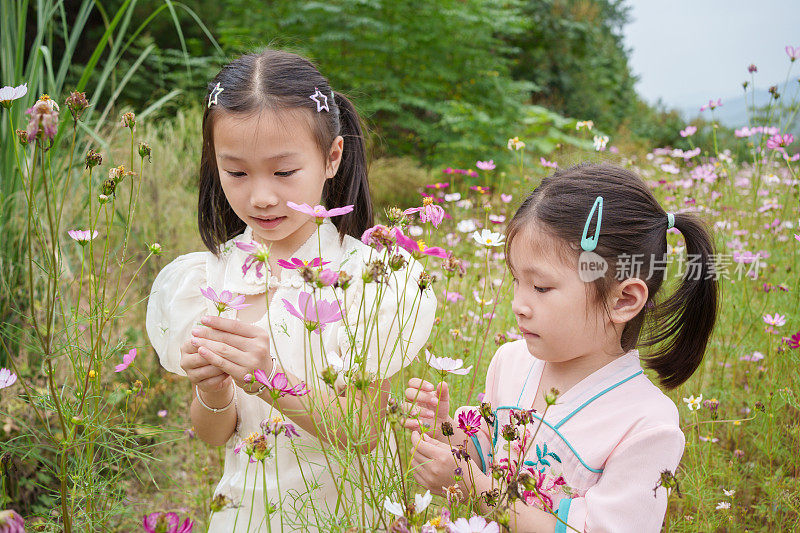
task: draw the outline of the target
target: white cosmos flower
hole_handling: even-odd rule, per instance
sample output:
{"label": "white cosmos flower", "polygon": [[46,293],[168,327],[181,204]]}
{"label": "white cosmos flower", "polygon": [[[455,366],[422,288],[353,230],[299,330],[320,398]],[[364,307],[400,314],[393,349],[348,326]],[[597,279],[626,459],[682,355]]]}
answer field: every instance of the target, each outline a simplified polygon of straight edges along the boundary
{"label": "white cosmos flower", "polygon": [[415,494],[415,509],[416,513],[420,513],[428,507],[432,500],[432,495],[428,489],[424,495]]}
{"label": "white cosmos flower", "polygon": [[736,490],[732,489],[733,490],[729,490],[723,489],[723,493],[728,497],[732,497],[735,494]]}
{"label": "white cosmos flower", "polygon": [[699,409],[701,406],[703,398],[702,394],[696,398],[693,394],[688,398],[683,398],[683,400],[687,405],[688,409],[691,411]]}
{"label": "white cosmos flower", "polygon": [[459,375],[465,375],[469,373],[473,367],[472,365],[466,368],[463,367],[463,360],[459,359],[454,359],[447,357],[436,357],[427,350],[426,351],[426,359],[429,365],[436,370]]}
{"label": "white cosmos flower", "polygon": [[480,233],[476,230],[472,235],[474,240],[480,244],[493,247],[500,246],[503,244],[505,237],[501,233],[493,232],[487,229],[483,229]]}
{"label": "white cosmos flower", "polygon": [[469,233],[474,231],[477,229],[474,220],[470,219],[466,219],[458,222],[456,229],[460,232],[465,233]]}
{"label": "white cosmos flower", "polygon": [[461,194],[457,192],[453,193],[449,193],[444,195],[444,200],[448,202],[453,202],[457,201],[461,199]]}
{"label": "white cosmos flower", "polygon": [[732,505],[728,502],[719,502],[716,507],[716,510],[722,510],[729,509],[731,506]]}
{"label": "white cosmos flower", "polygon": [[384,503],[384,509],[388,512],[396,516],[400,517],[404,515],[404,511],[403,507],[400,503],[391,501],[387,496]]}

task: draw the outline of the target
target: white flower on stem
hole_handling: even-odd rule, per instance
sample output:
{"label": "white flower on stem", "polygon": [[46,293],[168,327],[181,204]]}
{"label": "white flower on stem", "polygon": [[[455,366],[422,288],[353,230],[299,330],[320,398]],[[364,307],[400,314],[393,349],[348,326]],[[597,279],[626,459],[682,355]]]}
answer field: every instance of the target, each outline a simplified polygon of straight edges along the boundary
{"label": "white flower on stem", "polygon": [[10,370],[6,368],[0,368],[0,389],[9,387],[14,384],[17,380],[17,375]]}
{"label": "white flower on stem", "polygon": [[415,494],[415,512],[420,513],[424,511],[428,507],[431,502],[433,497],[428,489],[424,495]]}
{"label": "white flower on stem", "polygon": [[473,219],[466,219],[458,222],[456,229],[460,232],[467,233],[475,231],[477,227]]}
{"label": "white flower on stem", "polygon": [[391,501],[387,496],[384,503],[384,509],[388,512],[396,516],[400,517],[404,515],[404,511],[403,507],[401,503]]}
{"label": "white flower on stem", "polygon": [[731,506],[732,505],[728,502],[719,502],[716,507],[716,510],[726,510],[730,508]]}
{"label": "white flower on stem", "polygon": [[436,370],[453,374],[461,375],[465,375],[469,373],[473,367],[472,365],[466,368],[463,367],[463,360],[459,359],[454,359],[447,357],[436,357],[427,350],[426,351],[426,359],[429,365]]}
{"label": "white flower on stem", "polygon": [[596,151],[604,151],[609,140],[609,137],[604,135],[603,136],[595,135],[593,141],[594,147]]}
{"label": "white flower on stem", "polygon": [[96,230],[92,231],[88,230],[68,230],[68,235],[79,244],[83,246],[98,236],[98,231]]}
{"label": "white flower on stem", "polygon": [[723,493],[728,497],[732,497],[735,494],[736,490],[732,489],[733,490],[729,490],[723,489]]}
{"label": "white flower on stem", "polygon": [[483,229],[480,233],[476,230],[472,235],[473,239],[480,244],[493,247],[499,246],[503,245],[505,237],[501,233],[493,232],[487,229]]}
{"label": "white flower on stem", "polygon": [[692,411],[699,409],[701,406],[703,398],[702,394],[696,398],[693,394],[688,398],[683,398],[683,401],[686,403],[689,410]]}

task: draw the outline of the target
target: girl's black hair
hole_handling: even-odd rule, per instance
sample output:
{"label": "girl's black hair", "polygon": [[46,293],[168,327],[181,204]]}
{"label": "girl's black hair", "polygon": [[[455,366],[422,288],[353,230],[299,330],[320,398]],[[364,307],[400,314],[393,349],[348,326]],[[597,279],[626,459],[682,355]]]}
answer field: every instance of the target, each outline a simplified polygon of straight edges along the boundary
{"label": "girl's black hair", "polygon": [[[336,137],[340,135],[344,138],[343,155],[336,175],[325,183],[322,194],[323,205],[328,208],[354,204],[353,212],[332,219],[342,239],[346,234],[360,238],[364,231],[373,225],[373,214],[368,182],[365,141],[359,117],[352,103],[342,94],[332,90],[327,80],[310,61],[296,54],[267,48],[261,53],[243,55],[225,66],[209,84],[202,129],[203,142],[201,156],[199,188],[198,223],[201,237],[207,248],[217,256],[219,246],[243,231],[247,225],[234,213],[221,187],[214,148],[213,127],[215,118],[219,113],[250,114],[257,113],[264,109],[281,110],[309,109],[312,117],[312,130],[322,155],[327,155]],[[329,111],[317,112],[317,104],[310,97],[318,90],[328,97]],[[215,104],[207,105],[213,93],[216,98]],[[222,91],[213,91],[219,82]]]}
{"label": "girl's black hair", "polygon": [[[700,365],[718,314],[719,288],[715,274],[713,241],[704,223],[697,216],[687,213],[675,213],[674,225],[684,236],[687,256],[698,260],[689,264],[679,286],[672,295],[656,304],[655,298],[664,280],[666,260],[668,217],[642,179],[631,171],[609,164],[584,164],[557,171],[542,180],[541,184],[527,197],[510,222],[507,230],[506,257],[510,258],[510,244],[519,232],[534,223],[549,234],[569,244],[559,251],[574,256],[576,266],[585,222],[598,196],[603,196],[603,212],[598,244],[594,251],[608,263],[606,275],[593,282],[595,297],[604,304],[622,263],[636,258],[643,259],[646,269],[636,276],[631,268],[625,277],[643,278],[649,290],[648,301],[639,314],[625,325],[621,339],[622,348],[627,351],[639,346],[658,346],[644,359],[647,367],[656,371],[663,386],[671,389],[685,382]],[[587,235],[593,236],[597,218],[595,213]],[[640,343],[639,336],[647,323],[645,339]]]}

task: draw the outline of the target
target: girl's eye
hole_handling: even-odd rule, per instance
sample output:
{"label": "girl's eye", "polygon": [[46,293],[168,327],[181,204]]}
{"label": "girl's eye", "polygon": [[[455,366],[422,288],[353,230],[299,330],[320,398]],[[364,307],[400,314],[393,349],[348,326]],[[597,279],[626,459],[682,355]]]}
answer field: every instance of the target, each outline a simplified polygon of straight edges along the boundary
{"label": "girl's eye", "polygon": [[241,177],[245,176],[245,172],[235,171],[226,171],[227,174],[234,177]]}
{"label": "girl's eye", "polygon": [[545,293],[549,291],[551,289],[548,287],[542,287],[534,286],[534,288],[537,292],[541,293]]}
{"label": "girl's eye", "polygon": [[276,176],[287,177],[293,175],[298,170],[292,170],[290,171],[276,171],[275,174]]}

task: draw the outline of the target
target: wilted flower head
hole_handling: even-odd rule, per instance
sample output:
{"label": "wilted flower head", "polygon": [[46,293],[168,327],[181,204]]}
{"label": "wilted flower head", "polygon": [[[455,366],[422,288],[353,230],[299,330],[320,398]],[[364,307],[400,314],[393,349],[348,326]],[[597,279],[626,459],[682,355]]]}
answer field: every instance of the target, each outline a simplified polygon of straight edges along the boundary
{"label": "wilted flower head", "polygon": [[79,120],[81,115],[90,105],[86,97],[85,92],[72,91],[65,101],[65,105],[68,107],[75,121]]}
{"label": "wilted flower head", "polygon": [[0,91],[0,105],[10,110],[13,101],[23,97],[28,93],[27,83],[15,87],[9,86],[4,86]]}
{"label": "wilted flower head", "polygon": [[748,67],[748,72],[752,74],[757,72],[758,70],[756,65],[754,64],[750,64]]}
{"label": "wilted flower head", "polygon": [[99,165],[102,163],[102,155],[94,150],[95,149],[90,149],[87,153],[85,160],[86,169],[89,169]]}
{"label": "wilted flower head", "polygon": [[141,159],[148,158],[148,161],[151,161],[151,149],[148,143],[144,142],[140,142],[138,148],[138,152]]}
{"label": "wilted flower head", "polygon": [[589,120],[587,121],[578,121],[576,124],[576,130],[586,129],[590,131],[592,130],[594,125],[593,121]]}
{"label": "wilted flower head", "polygon": [[47,94],[43,94],[35,104],[25,112],[31,117],[27,129],[28,141],[32,142],[41,134],[42,137],[52,140],[56,136],[59,113],[59,107],[57,103],[50,98]]}
{"label": "wilted flower head", "polygon": [[403,214],[407,216],[414,213],[419,213],[420,221],[423,222],[431,222],[436,229],[445,217],[445,212],[443,208],[433,203],[433,198],[425,196],[422,207],[412,208],[405,210]]}

